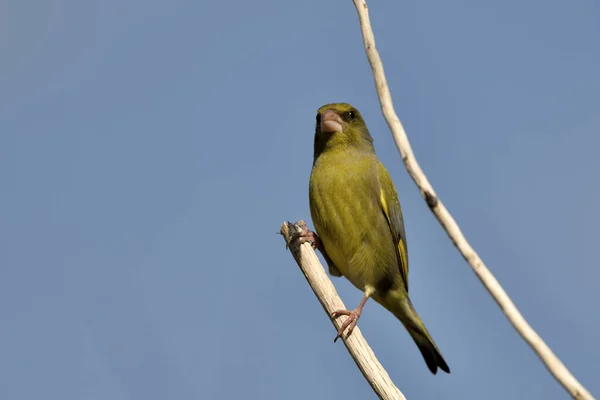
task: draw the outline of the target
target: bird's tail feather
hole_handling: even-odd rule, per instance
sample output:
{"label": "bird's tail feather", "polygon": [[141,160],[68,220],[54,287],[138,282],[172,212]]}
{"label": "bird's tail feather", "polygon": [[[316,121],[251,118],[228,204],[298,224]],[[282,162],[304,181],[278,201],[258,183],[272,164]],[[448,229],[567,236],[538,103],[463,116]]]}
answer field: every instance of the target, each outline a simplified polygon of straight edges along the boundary
{"label": "bird's tail feather", "polygon": [[441,353],[432,339],[412,304],[408,296],[401,296],[404,298],[394,298],[392,302],[390,297],[397,297],[393,295],[387,296],[383,304],[391,312],[401,321],[417,345],[428,367],[433,374],[436,374],[438,367],[447,373],[451,372]]}

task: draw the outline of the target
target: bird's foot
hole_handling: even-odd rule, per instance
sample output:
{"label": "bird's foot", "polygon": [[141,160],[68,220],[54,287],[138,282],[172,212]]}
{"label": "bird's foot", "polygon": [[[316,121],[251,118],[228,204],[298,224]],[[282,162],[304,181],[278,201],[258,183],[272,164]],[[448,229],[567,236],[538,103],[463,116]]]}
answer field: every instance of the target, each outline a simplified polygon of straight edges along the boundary
{"label": "bird's foot", "polygon": [[348,338],[352,333],[357,324],[359,318],[360,318],[362,307],[357,307],[356,309],[351,311],[347,310],[338,310],[332,313],[332,318],[336,319],[342,316],[347,316],[347,319],[343,322],[342,326],[338,329],[336,337],[334,338],[334,342],[341,338],[345,330],[347,329],[346,338]]}
{"label": "bird's foot", "polygon": [[305,244],[303,243],[309,242],[313,248],[313,249],[317,249],[322,250],[323,248],[322,243],[316,233],[308,229],[304,221],[300,221],[296,224],[299,226],[300,230],[291,235],[289,243],[293,241],[298,240],[300,245]]}

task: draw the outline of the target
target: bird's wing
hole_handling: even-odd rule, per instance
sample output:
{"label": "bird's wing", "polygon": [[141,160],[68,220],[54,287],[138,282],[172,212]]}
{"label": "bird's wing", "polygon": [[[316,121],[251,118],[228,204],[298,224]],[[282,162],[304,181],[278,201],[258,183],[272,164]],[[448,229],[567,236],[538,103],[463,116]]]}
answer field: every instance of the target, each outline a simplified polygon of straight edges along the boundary
{"label": "bird's wing", "polygon": [[380,201],[382,209],[387,221],[394,241],[397,259],[401,275],[407,292],[408,292],[408,260],[406,239],[402,213],[397,193],[392,180],[388,172],[382,164],[378,161],[378,174],[380,190]]}

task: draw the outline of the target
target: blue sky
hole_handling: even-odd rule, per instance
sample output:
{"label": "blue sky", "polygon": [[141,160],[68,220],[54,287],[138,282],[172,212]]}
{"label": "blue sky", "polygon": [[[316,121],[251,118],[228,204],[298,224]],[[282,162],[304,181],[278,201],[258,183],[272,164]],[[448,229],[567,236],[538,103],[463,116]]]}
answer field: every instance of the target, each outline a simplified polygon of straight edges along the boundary
{"label": "blue sky", "polygon": [[[0,355],[0,397],[4,399],[282,399],[329,398],[362,399],[375,397],[340,343],[333,344],[334,330],[277,233],[283,220],[309,219],[308,192],[315,112],[323,103],[350,102],[362,112],[375,139],[375,148],[394,179],[403,205],[410,258],[411,298],[452,369],[452,374],[432,376],[402,325],[374,302],[367,304],[359,326],[393,380],[409,399],[563,399],[568,396],[519,337],[446,237],[406,174],[381,114],[351,1],[258,2],[11,0],[0,3]],[[596,1],[430,1],[370,2],[372,22],[396,107],[424,171],[470,240],[528,320],[582,383],[599,397],[600,275],[598,264],[600,173],[600,7]],[[333,281],[347,306],[357,305],[362,294],[341,278]]]}

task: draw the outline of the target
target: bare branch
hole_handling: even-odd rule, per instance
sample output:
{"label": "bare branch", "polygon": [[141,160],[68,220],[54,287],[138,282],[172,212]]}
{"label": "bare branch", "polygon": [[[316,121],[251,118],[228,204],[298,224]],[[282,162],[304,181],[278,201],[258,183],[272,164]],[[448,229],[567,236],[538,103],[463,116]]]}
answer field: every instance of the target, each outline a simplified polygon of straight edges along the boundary
{"label": "bare branch", "polygon": [[[336,320],[330,317],[334,311],[346,308],[339,296],[310,244],[306,243],[299,245],[298,240],[292,240],[293,235],[307,229],[304,221],[299,221],[295,224],[286,221],[282,226],[280,232],[284,237],[293,255],[309,284],[337,330],[340,328],[346,317],[341,317]],[[389,400],[405,400],[404,396],[394,384],[385,370],[375,356],[372,350],[364,338],[359,328],[356,326],[352,334],[348,339],[344,335],[342,339],[351,356],[367,381],[380,399]]]}
{"label": "bare branch", "polygon": [[364,0],[353,0],[356,9],[358,14],[366,53],[373,72],[382,111],[407,170],[410,175],[420,190],[423,197],[454,244],[503,311],[516,330],[538,355],[546,366],[549,371],[564,388],[576,399],[593,399],[592,395],[583,387],[526,321],[502,287],[485,265],[479,256],[466,239],[458,225],[438,197],[416,160],[405,131],[393,107],[392,100],[381,60],[375,45],[374,35],[370,23],[367,4]]}

